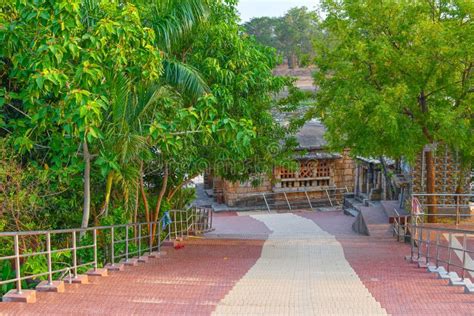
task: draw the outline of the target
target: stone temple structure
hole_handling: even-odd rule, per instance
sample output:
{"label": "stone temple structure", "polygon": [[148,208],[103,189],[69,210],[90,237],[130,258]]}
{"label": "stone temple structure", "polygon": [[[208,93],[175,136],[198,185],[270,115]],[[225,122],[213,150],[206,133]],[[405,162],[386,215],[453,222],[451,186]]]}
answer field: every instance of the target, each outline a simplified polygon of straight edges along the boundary
{"label": "stone temple structure", "polygon": [[[354,195],[360,200],[376,201],[383,200],[398,200],[400,208],[410,209],[410,198],[412,193],[427,193],[427,188],[426,184],[427,170],[425,159],[426,151],[431,149],[428,147],[417,156],[414,164],[410,164],[402,160],[395,161],[388,159],[384,159],[385,167],[385,172],[381,159],[358,157],[355,160],[355,174]],[[444,205],[451,205],[457,202],[452,196],[446,196],[443,194],[456,194],[454,193],[467,194],[472,193],[471,175],[469,171],[463,170],[455,153],[452,153],[448,147],[439,143],[434,150],[435,188],[435,193],[440,194],[437,198],[437,203]],[[426,197],[419,197],[422,203],[427,203]],[[469,201],[459,201],[465,204]],[[469,198],[465,195],[464,200]]]}
{"label": "stone temple structure", "polygon": [[258,186],[254,186],[251,182],[232,182],[224,180],[218,177],[213,177],[210,173],[205,174],[205,188],[212,191],[216,200],[229,206],[243,207],[251,206],[261,200],[264,193],[267,199],[276,200],[285,199],[285,195],[291,200],[300,199],[324,199],[336,202],[342,200],[344,192],[352,192],[354,188],[355,165],[353,159],[349,157],[349,152],[337,153],[328,151],[326,147],[327,143],[323,137],[326,129],[319,121],[313,120],[306,123],[295,136],[299,144],[294,155],[295,161],[299,167],[295,170],[281,166],[274,166],[271,177],[265,176]]}

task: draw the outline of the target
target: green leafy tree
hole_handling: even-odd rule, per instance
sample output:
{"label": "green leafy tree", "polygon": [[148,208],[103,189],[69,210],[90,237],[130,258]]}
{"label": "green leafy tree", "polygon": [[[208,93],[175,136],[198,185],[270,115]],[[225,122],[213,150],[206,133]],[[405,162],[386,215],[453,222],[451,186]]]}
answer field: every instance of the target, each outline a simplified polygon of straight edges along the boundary
{"label": "green leafy tree", "polygon": [[195,54],[189,55],[189,62],[201,72],[217,101],[217,113],[238,122],[246,119],[253,124],[255,137],[251,137],[236,124],[230,137],[222,138],[206,146],[202,146],[199,155],[215,166],[222,165],[231,169],[222,168],[216,171],[226,178],[233,180],[247,180],[252,174],[269,172],[279,159],[285,159],[287,153],[279,147],[279,142],[286,137],[285,131],[274,119],[273,112],[278,110],[274,97],[286,86],[290,86],[292,82],[288,78],[272,76],[272,71],[279,61],[274,49],[260,45],[251,38],[243,35],[238,24],[238,16],[233,1],[216,1],[211,7],[209,22],[198,29],[194,38],[192,49]]}
{"label": "green leafy tree", "polygon": [[281,23],[281,18],[263,17],[257,17],[250,20],[243,25],[245,32],[255,37],[256,41],[261,44],[265,46],[272,47],[280,51],[282,49],[280,41],[276,33],[277,24]]}
{"label": "green leafy tree", "polygon": [[[323,26],[328,35],[327,42],[319,42],[317,46],[316,63],[320,71],[315,76],[316,85],[320,87],[317,97],[318,101],[313,113],[322,117],[328,129],[328,137],[331,145],[338,148],[351,148],[355,155],[405,157],[412,160],[425,146],[440,143],[446,143],[463,158],[466,164],[472,163],[474,157],[473,134],[474,130],[473,109],[474,24],[472,20],[474,5],[471,1],[328,1],[321,2],[326,15]],[[433,154],[430,150],[426,156],[427,174],[427,193],[434,193],[435,186]],[[428,203],[437,204],[433,197]],[[431,207],[430,212],[435,213],[435,208]]]}
{"label": "green leafy tree", "polygon": [[[193,176],[218,161],[243,165],[237,172],[222,171],[226,176],[244,180],[257,170],[271,171],[273,157],[283,157],[283,152],[269,150],[268,145],[285,136],[285,131],[274,122],[271,112],[274,108],[273,95],[290,83],[288,78],[274,78],[271,72],[277,62],[275,51],[261,46],[244,34],[238,25],[234,1],[179,0],[133,1],[118,2],[102,0],[62,1],[45,0],[33,1],[20,0],[5,3],[0,10],[0,38],[4,44],[0,49],[0,129],[13,146],[19,166],[33,175],[37,172],[56,176],[51,181],[52,196],[63,204],[60,209],[72,209],[70,217],[55,217],[58,211],[53,207],[47,210],[51,216],[63,220],[54,223],[55,228],[78,224],[76,213],[82,216],[81,225],[86,228],[92,217],[96,223],[143,219],[156,220],[164,208],[171,207],[174,196],[183,201],[179,192]],[[84,200],[80,214],[79,196]],[[108,212],[111,206],[121,212]],[[142,205],[145,214],[138,212]],[[37,219],[31,218],[34,226]]]}
{"label": "green leafy tree", "polygon": [[[136,82],[149,82],[159,78],[162,72],[161,53],[154,45],[154,34],[152,30],[143,26],[136,7],[128,3],[120,7],[108,2],[53,1],[44,0],[35,2],[23,1],[12,2],[5,7],[0,37],[3,43],[0,53],[2,60],[2,100],[6,121],[3,127],[13,133],[18,150],[35,158],[41,157],[50,164],[51,168],[60,169],[72,164],[81,164],[84,171],[84,201],[82,227],[88,226],[90,212],[91,162],[91,150],[103,137],[100,127],[110,103],[110,84],[104,75],[109,72],[123,73]],[[82,147],[82,159],[72,158],[77,156],[78,146]]]}
{"label": "green leafy tree", "polygon": [[323,36],[319,28],[318,17],[315,11],[311,11],[306,7],[294,7],[287,12],[283,17],[277,18],[271,18],[265,17],[259,18],[255,18],[244,24],[245,31],[249,34],[255,36],[256,40],[263,45],[275,48],[281,54],[286,58],[290,68],[294,68],[300,65],[305,66],[310,63],[314,52],[312,45],[313,41],[319,39]]}

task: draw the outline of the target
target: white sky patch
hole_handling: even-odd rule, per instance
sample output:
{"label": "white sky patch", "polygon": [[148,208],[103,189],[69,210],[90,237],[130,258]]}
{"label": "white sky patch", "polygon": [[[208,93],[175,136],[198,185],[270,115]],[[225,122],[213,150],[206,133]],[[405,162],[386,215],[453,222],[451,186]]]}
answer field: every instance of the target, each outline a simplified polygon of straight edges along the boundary
{"label": "white sky patch", "polygon": [[305,6],[312,10],[316,8],[318,4],[318,0],[240,0],[239,2],[238,9],[241,15],[242,22],[246,22],[255,17],[261,17],[265,16],[272,17],[277,17],[282,16],[290,9],[294,7],[298,7]]}

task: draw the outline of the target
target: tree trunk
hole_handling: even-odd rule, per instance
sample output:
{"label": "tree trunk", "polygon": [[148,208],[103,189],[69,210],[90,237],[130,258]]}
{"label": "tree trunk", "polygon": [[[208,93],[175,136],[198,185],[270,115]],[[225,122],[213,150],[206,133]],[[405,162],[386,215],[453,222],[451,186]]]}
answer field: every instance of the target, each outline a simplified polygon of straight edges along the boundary
{"label": "tree trunk", "polygon": [[[140,196],[140,179],[137,179],[136,185],[135,198],[135,202],[133,216],[132,222],[135,223],[137,223],[138,219],[138,212]],[[140,178],[141,176],[141,170],[140,172]]]}
{"label": "tree trunk", "polygon": [[[433,149],[428,150],[430,151],[425,152],[425,156],[426,172],[427,172],[426,179],[427,194],[436,194],[435,187],[435,166],[434,162]],[[437,215],[437,196],[433,195],[429,195],[427,200],[429,205],[428,208],[428,223],[437,223],[436,213]]]}
{"label": "tree trunk", "polygon": [[197,174],[190,177],[184,181],[183,181],[172,189],[168,194],[166,199],[168,200],[166,201],[171,201],[171,200],[176,193],[184,186],[190,183],[198,174]]}
{"label": "tree trunk", "polygon": [[297,57],[294,53],[290,53],[288,57],[288,67],[289,69],[293,69],[297,67],[297,62],[298,64]]}
{"label": "tree trunk", "polygon": [[145,218],[146,222],[150,222],[151,220],[149,214],[149,205],[147,199],[145,190],[144,186],[144,182],[143,177],[144,179],[143,168],[143,163],[142,161],[140,168],[140,177],[139,181],[140,191],[144,206],[145,212]]}
{"label": "tree trunk", "polygon": [[[433,154],[434,148],[429,148],[429,151],[425,151],[426,178],[427,195],[429,193],[427,200],[429,205],[428,208],[428,223],[436,223],[437,219],[436,217],[437,211],[437,197],[433,194],[435,194],[435,179],[436,181],[434,158]],[[425,115],[428,115],[428,109],[427,98],[424,91],[422,90],[418,98],[418,103],[419,103],[421,112]],[[422,127],[423,133],[431,147],[434,143],[434,139],[426,125]]]}
{"label": "tree trunk", "polygon": [[85,164],[84,177],[84,193],[83,214],[81,227],[87,229],[90,215],[90,204],[91,200],[90,195],[90,179],[91,163],[91,159],[86,138],[85,137],[83,144],[83,155]]}
{"label": "tree trunk", "polygon": [[105,197],[104,204],[100,213],[98,214],[105,214],[105,216],[108,216],[108,211],[113,182],[113,180],[114,174],[112,170],[107,176],[106,185],[106,192]]}
{"label": "tree trunk", "polygon": [[[168,167],[165,163],[164,170],[163,181],[161,189],[158,197],[154,215],[153,222],[157,222],[158,221],[161,205],[164,195],[167,189],[168,175],[169,177],[168,171]],[[154,223],[152,233],[152,241],[153,243],[155,237],[156,231],[156,226]]]}

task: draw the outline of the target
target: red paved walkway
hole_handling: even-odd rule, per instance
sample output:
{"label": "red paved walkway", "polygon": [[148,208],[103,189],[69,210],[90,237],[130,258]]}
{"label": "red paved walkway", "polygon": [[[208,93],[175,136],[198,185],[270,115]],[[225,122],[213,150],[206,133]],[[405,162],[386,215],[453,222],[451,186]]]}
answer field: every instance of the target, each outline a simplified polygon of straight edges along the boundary
{"label": "red paved walkway", "polygon": [[[38,293],[38,302],[30,305],[18,303],[0,303],[0,315],[20,314],[69,315],[101,314],[114,315],[146,314],[181,315],[208,315],[214,310],[217,303],[221,300],[255,263],[260,256],[264,240],[224,240],[213,239],[189,241],[185,248],[178,250],[168,249],[168,255],[161,259],[152,259],[149,263],[127,268],[125,272],[117,272],[108,277],[99,279],[89,285],[68,285],[65,293]],[[409,253],[409,246],[395,241],[390,238],[376,238],[356,235],[350,228],[354,219],[339,212],[307,212],[297,214],[310,219],[336,237],[343,247],[345,256],[363,283],[387,311],[394,315],[474,315],[474,296],[463,294],[462,287],[448,287],[447,281],[437,280],[435,276],[406,262],[403,257]],[[214,219],[217,229],[212,237],[238,235],[267,236],[270,232],[267,227],[249,217],[220,215]]]}
{"label": "red paved walkway", "polygon": [[[215,230],[207,234],[206,237],[211,238],[256,239],[254,240],[265,239],[272,232],[263,223],[249,216],[239,216],[234,212],[217,213],[219,215],[213,218],[213,227]],[[226,214],[230,214],[227,217]]]}
{"label": "red paved walkway", "polygon": [[410,253],[410,249],[407,244],[399,243],[390,238],[383,239],[357,235],[350,229],[353,219],[338,212],[328,213],[300,213],[299,215],[312,220],[328,232],[334,234],[344,248],[345,256],[364,284],[372,294],[390,314],[397,315],[474,315],[474,296],[463,293],[463,288],[448,286],[446,280],[437,280],[435,274],[429,273],[405,261],[404,257]]}
{"label": "red paved walkway", "polygon": [[114,273],[110,276],[95,280],[94,284],[82,285],[67,285],[66,293],[37,293],[37,302],[33,304],[13,303],[0,303],[0,315],[16,314],[21,315],[90,315],[94,314],[109,315],[184,315],[209,315],[214,309],[216,305],[257,260],[261,252],[263,241],[231,241],[211,240],[209,241],[198,241],[179,250],[167,249],[168,254],[160,259],[151,259],[148,263],[135,267],[127,267],[126,271]]}

